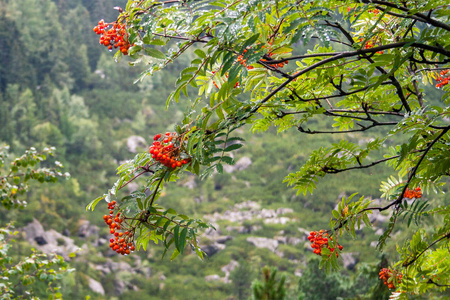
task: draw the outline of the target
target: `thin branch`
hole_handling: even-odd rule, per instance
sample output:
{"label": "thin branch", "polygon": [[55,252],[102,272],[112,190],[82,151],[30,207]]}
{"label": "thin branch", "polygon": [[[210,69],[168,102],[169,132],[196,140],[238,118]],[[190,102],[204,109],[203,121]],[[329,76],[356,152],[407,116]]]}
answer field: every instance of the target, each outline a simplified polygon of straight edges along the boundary
{"label": "thin branch", "polygon": [[433,26],[442,28],[448,31],[450,31],[450,25],[446,24],[428,16],[421,13],[418,13],[410,14],[410,10],[408,8],[392,3],[384,1],[376,0],[361,0],[361,2],[368,4],[375,4],[384,5],[384,6],[393,8],[409,13],[406,15],[401,15],[398,17],[407,18],[412,18],[433,25]]}
{"label": "thin branch", "polygon": [[330,168],[326,166],[323,168],[322,169],[324,172],[330,174],[334,174],[344,172],[349,170],[358,169],[364,169],[369,168],[381,163],[394,159],[399,157],[401,155],[396,155],[398,156],[395,156],[379,160],[371,163],[372,164],[356,166],[343,169],[338,169]]}
{"label": "thin branch", "polygon": [[425,68],[417,70],[416,69],[416,74],[417,72],[430,71],[436,71],[447,70],[450,68],[446,67],[437,67],[435,68]]}
{"label": "thin branch", "polygon": [[[415,90],[415,93],[417,97],[419,104],[422,109],[424,109],[423,96],[419,89],[418,84],[416,79],[415,78],[412,82]],[[410,75],[414,77],[416,74],[414,69],[413,68],[413,64],[412,62],[408,68],[407,66],[407,69],[410,74]]]}
{"label": "thin branch", "polygon": [[436,244],[441,241],[445,239],[446,239],[450,238],[450,232],[448,233],[442,237],[436,240],[425,248],[424,250],[411,260],[408,262],[405,261],[403,264],[403,267],[407,267],[411,265],[413,263],[422,255],[429,249]]}
{"label": "thin branch", "polygon": [[151,34],[156,36],[160,36],[161,37],[174,39],[183,40],[194,42],[207,43],[208,41],[197,38],[193,40],[194,39],[186,37],[180,36],[176,36],[164,34],[156,33],[152,32]]}
{"label": "thin branch", "polygon": [[427,283],[429,284],[433,284],[439,287],[450,287],[450,285],[448,284],[441,284],[434,282],[431,278],[429,279],[428,279]]}
{"label": "thin branch", "polygon": [[119,188],[118,190],[120,190],[126,186],[137,178],[145,173],[153,173],[155,172],[151,170],[146,167],[140,167],[144,170],[138,174],[131,179],[125,183],[120,187]]}
{"label": "thin branch", "polygon": [[379,122],[375,122],[368,126],[364,126],[360,124],[358,124],[361,128],[362,129],[358,129],[339,131],[312,131],[309,129],[306,130],[299,125],[297,128],[300,132],[308,134],[338,134],[347,133],[360,132],[368,130],[374,127],[380,126],[391,125],[396,125],[399,123],[395,122],[387,122],[383,123]]}
{"label": "thin branch", "polygon": [[[392,115],[402,117],[404,117],[404,114],[399,112],[393,111],[367,111],[367,113],[372,114],[388,115]],[[365,111],[355,110],[336,109],[332,109],[328,111],[334,112],[353,113],[366,113]]]}
{"label": "thin branch", "polygon": [[423,152],[423,153],[418,162],[413,168],[411,172],[408,177],[408,179],[401,193],[396,200],[385,206],[380,208],[368,208],[361,211],[362,212],[364,211],[376,209],[380,211],[383,211],[395,205],[396,205],[400,204],[403,198],[405,192],[410,182],[415,175],[419,166],[422,162],[427,154],[431,149],[436,142],[450,130],[450,126],[447,126],[428,146]]}
{"label": "thin branch", "polygon": [[152,205],[156,197],[157,192],[161,184],[161,183],[163,180],[167,171],[166,172],[162,174],[161,178],[158,183],[153,194],[149,207],[152,207]]}

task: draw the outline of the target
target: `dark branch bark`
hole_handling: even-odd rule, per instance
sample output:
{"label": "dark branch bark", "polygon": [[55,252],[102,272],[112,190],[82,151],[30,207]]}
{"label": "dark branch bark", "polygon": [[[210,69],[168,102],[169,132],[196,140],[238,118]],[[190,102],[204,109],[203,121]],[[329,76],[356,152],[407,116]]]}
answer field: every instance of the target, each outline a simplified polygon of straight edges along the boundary
{"label": "dark branch bark", "polygon": [[447,24],[439,21],[435,19],[421,13],[408,14],[411,12],[408,8],[392,3],[384,1],[376,0],[361,0],[362,3],[371,4],[376,4],[397,9],[404,12],[409,13],[406,15],[400,15],[400,17],[405,18],[411,18],[427,23],[436,27],[442,28],[448,31],[450,31],[450,25]]}

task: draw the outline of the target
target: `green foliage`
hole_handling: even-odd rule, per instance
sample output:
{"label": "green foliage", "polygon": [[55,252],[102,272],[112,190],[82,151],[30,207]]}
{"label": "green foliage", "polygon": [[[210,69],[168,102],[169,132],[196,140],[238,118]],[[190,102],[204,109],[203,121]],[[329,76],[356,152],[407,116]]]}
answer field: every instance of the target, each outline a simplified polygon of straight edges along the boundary
{"label": "green foliage", "polygon": [[244,259],[240,259],[238,262],[239,264],[234,270],[230,272],[230,279],[233,284],[233,292],[237,299],[240,300],[248,299],[251,291],[251,285],[253,280],[252,280],[254,276],[254,272],[250,264]]}
{"label": "green foliage", "polygon": [[27,204],[25,200],[19,199],[29,190],[29,181],[34,180],[40,183],[48,182],[53,183],[57,181],[58,177],[64,177],[68,178],[70,174],[61,172],[62,164],[56,160],[54,163],[55,167],[38,167],[38,164],[46,160],[48,156],[52,156],[55,150],[55,147],[44,148],[42,152],[38,152],[35,148],[31,148],[25,152],[22,156],[11,161],[8,168],[4,169],[8,154],[9,146],[4,146],[0,148],[0,180],[1,197],[0,199],[3,207],[7,209],[18,208],[24,208]]}
{"label": "green foliage", "polygon": [[[320,180],[328,175],[359,169],[369,169],[385,163],[392,168],[387,181],[380,184],[384,205],[372,206],[370,198],[362,196],[357,202],[344,197],[333,211],[329,232],[334,238],[329,247],[335,246],[345,231],[355,239],[362,223],[370,227],[370,213],[392,211],[390,222],[379,239],[379,247],[383,248],[399,222],[399,216],[408,217],[407,226],[414,220],[419,226],[435,207],[417,202],[406,205],[408,190],[419,189],[428,195],[432,192],[440,193],[448,180],[450,164],[448,158],[449,140],[448,109],[449,85],[444,85],[440,100],[430,100],[423,91],[422,82],[428,82],[441,71],[450,68],[450,53],[447,49],[450,33],[450,15],[443,1],[391,2],[373,4],[369,1],[319,1],[299,3],[291,0],[269,1],[198,1],[162,2],[130,0],[116,21],[126,25],[128,42],[134,46],[128,50],[133,64],[143,63],[148,68],[140,75],[139,80],[168,66],[186,53],[193,53],[177,80],[173,92],[169,95],[166,106],[175,105],[184,98],[191,100],[185,117],[176,128],[182,142],[178,145],[191,164],[181,169],[206,178],[215,171],[223,173],[223,164],[235,164],[229,152],[238,150],[243,143],[227,145],[231,133],[235,134],[237,129],[249,124],[254,132],[268,132],[273,125],[280,133],[290,130],[309,135],[338,135],[342,138],[328,147],[322,144],[312,152],[304,165],[285,177],[285,182],[303,195],[314,192]],[[116,196],[119,188],[145,173],[150,173],[139,193],[151,193],[148,197],[127,196],[140,211],[132,218],[140,223],[147,223],[147,214],[161,218],[155,204],[161,184],[178,178],[179,169],[165,167],[142,152],[125,169],[119,168],[119,181],[104,197],[109,203],[110,194]],[[416,247],[416,235],[407,237],[406,241],[410,246],[399,250],[402,258],[395,264],[411,274],[417,273],[421,260],[431,260],[427,253],[440,253],[431,246],[447,243],[448,228],[443,224],[432,232],[433,240]],[[184,247],[187,234],[182,227],[171,223],[176,256]],[[337,269],[337,257],[325,246],[322,253],[322,267]],[[412,285],[401,283],[397,292],[416,292]],[[306,47],[313,39],[316,45],[307,49],[298,45],[301,41]],[[446,289],[448,277],[444,284],[433,284],[439,289]],[[444,262],[437,262],[439,268],[446,269]]]}
{"label": "green foliage", "polygon": [[[21,298],[25,295],[31,299],[40,299],[35,296],[35,287],[32,285],[37,281],[43,282],[48,285],[49,299],[62,299],[62,295],[59,288],[51,285],[56,281],[61,280],[63,274],[74,271],[74,269],[69,269],[67,262],[65,262],[62,256],[41,254],[34,251],[29,257],[25,258],[18,262],[14,262],[8,253],[14,241],[10,238],[18,233],[12,231],[12,226],[9,225],[5,228],[0,228],[0,275],[2,276],[0,280],[0,290],[1,292],[0,299],[4,300]],[[17,290],[20,283],[23,286],[20,295]]]}
{"label": "green foliage", "polygon": [[263,279],[262,282],[258,280],[253,281],[252,285],[253,295],[253,299],[258,300],[275,300],[277,299],[282,300],[286,298],[285,280],[286,280],[285,276],[281,276],[281,279],[276,278],[277,276],[277,269],[266,266],[261,270]]}
{"label": "green foliage", "polygon": [[[21,298],[25,295],[33,299],[40,299],[35,296],[35,289],[32,284],[38,281],[44,282],[48,285],[49,299],[62,299],[62,295],[59,291],[59,287],[53,287],[52,284],[55,280],[62,280],[62,274],[73,271],[73,269],[68,269],[68,265],[60,255],[51,255],[41,254],[34,251],[29,257],[23,258],[18,262],[13,260],[12,256],[8,252],[15,241],[11,237],[18,233],[12,231],[12,225],[8,224],[7,228],[0,228],[0,299],[17,299]],[[29,189],[29,181],[34,180],[40,183],[49,182],[53,183],[57,181],[58,177],[70,177],[69,173],[61,173],[60,169],[64,166],[59,162],[55,161],[55,167],[49,168],[38,167],[48,158],[46,157],[54,155],[55,147],[45,148],[42,152],[38,152],[35,148],[31,148],[25,152],[22,156],[11,161],[8,168],[4,169],[5,165],[8,161],[8,146],[2,146],[0,149],[0,181],[2,208],[9,210],[19,208],[24,208],[27,203],[22,199]],[[23,286],[19,291],[19,283]]]}

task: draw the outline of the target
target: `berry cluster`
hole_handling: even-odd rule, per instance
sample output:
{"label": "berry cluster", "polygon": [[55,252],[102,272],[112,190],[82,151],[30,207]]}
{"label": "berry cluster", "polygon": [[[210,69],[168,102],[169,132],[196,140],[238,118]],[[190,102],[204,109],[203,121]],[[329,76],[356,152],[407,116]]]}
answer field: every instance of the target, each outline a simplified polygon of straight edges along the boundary
{"label": "berry cluster", "polygon": [[237,60],[238,62],[249,70],[253,69],[254,67],[250,65],[247,65],[247,59],[244,59],[245,52],[246,54],[248,50],[246,49],[244,49],[243,54],[242,54],[237,57]]}
{"label": "berry cluster", "polygon": [[[397,274],[399,275],[394,274],[395,272],[387,268],[382,268],[379,273],[379,277],[382,281],[383,279],[384,284],[388,286],[389,289],[395,289],[395,284],[393,283],[400,283],[402,279],[402,274]],[[389,279],[392,278],[391,280]],[[395,279],[396,277],[396,281]]]}
{"label": "berry cluster", "polygon": [[[284,66],[284,65],[288,64],[288,61],[284,61],[286,62],[282,62],[277,64],[272,65],[273,67],[278,68],[283,68]],[[269,59],[270,57],[271,59],[274,54],[270,52],[268,54]],[[261,59],[261,61],[266,62],[271,62],[265,59]]]}
{"label": "berry cluster", "polygon": [[[219,88],[219,87],[215,81],[213,79],[213,84],[218,90]],[[234,86],[234,88],[238,88],[239,86],[239,82],[236,82]],[[216,72],[217,71],[212,71],[213,76]],[[230,75],[226,74],[226,78],[229,78],[229,76]],[[250,66],[246,68],[251,68],[249,67],[254,68]]]}
{"label": "berry cluster", "polygon": [[450,71],[448,68],[447,70],[443,70],[440,72],[440,76],[436,79],[437,82],[436,87],[439,88],[440,88],[448,84],[450,80],[450,76],[444,76]]}
{"label": "berry cluster", "polygon": [[[311,243],[311,247],[315,250],[313,252],[318,255],[322,255],[322,248],[328,248],[332,254],[334,252],[335,248],[331,248],[328,244],[328,234],[324,230],[320,230],[319,232],[314,231],[310,232],[310,236],[309,234],[308,239]],[[341,252],[343,248],[344,247],[338,244],[337,248],[338,247]],[[336,255],[338,258],[338,254],[336,250]],[[330,237],[329,239],[331,240],[334,238]]]}
{"label": "berry cluster", "polygon": [[122,228],[122,223],[124,220],[119,211],[114,216],[114,210],[116,207],[116,201],[111,201],[113,202],[108,203],[108,208],[110,211],[110,215],[104,215],[103,218],[105,222],[110,228],[110,233],[116,237],[110,239],[110,248],[116,252],[123,255],[127,255],[136,249],[133,244],[133,238],[134,232],[130,231],[120,232]]}
{"label": "berry cluster", "polygon": [[[128,40],[128,35],[125,24],[121,24],[116,22],[112,23],[105,23],[104,20],[100,20],[97,26],[93,28],[94,32],[100,35],[100,43],[107,47],[110,51],[111,49],[120,47],[120,51],[125,55],[128,55],[128,50],[131,46]],[[112,25],[112,28],[107,28]]]}
{"label": "berry cluster", "polygon": [[[375,16],[376,16],[381,12],[377,9],[369,9],[368,11],[369,13],[373,13],[374,15]],[[355,10],[355,8],[349,7],[347,7],[347,12],[349,12],[353,10]],[[358,15],[354,14],[355,17]]]}
{"label": "berry cluster", "polygon": [[174,169],[188,163],[188,159],[182,159],[180,156],[180,147],[176,147],[173,143],[177,141],[178,137],[177,132],[167,132],[164,136],[160,134],[155,135],[153,145],[149,147],[149,153],[152,154],[152,158],[166,166],[166,167]]}
{"label": "berry cluster", "polygon": [[[364,46],[364,49],[369,49],[374,47],[379,45],[377,44],[379,43],[374,42],[376,41],[370,40],[369,41],[368,40]],[[382,54],[383,54],[383,51],[378,51],[375,53]],[[360,38],[360,42],[361,41],[364,39]]]}
{"label": "berry cluster", "polygon": [[244,55],[247,51],[247,49],[244,49],[243,54],[238,56],[237,59],[238,62],[245,67],[247,67],[247,59],[244,59],[243,57]]}
{"label": "berry cluster", "polygon": [[422,192],[420,187],[418,187],[413,190],[411,190],[408,188],[407,187],[404,194],[404,198],[406,198],[410,199],[415,198],[417,199],[422,197]]}

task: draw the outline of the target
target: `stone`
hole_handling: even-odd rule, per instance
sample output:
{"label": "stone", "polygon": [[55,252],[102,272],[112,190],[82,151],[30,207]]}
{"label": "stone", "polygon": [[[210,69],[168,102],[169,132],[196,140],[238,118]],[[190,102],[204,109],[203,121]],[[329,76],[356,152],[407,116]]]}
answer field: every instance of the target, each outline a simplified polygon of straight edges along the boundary
{"label": "stone", "polygon": [[220,281],[221,279],[221,277],[220,276],[216,274],[211,274],[213,275],[209,275],[205,277],[205,280],[209,282],[212,281]]}
{"label": "stone", "polygon": [[280,215],[286,214],[289,213],[293,213],[294,211],[293,209],[289,208],[278,208],[276,211],[277,214]]}
{"label": "stone", "polygon": [[36,237],[41,237],[45,239],[44,237],[45,235],[45,231],[43,227],[37,219],[33,218],[33,222],[32,222],[28,224],[24,227],[22,229],[25,233],[26,234],[26,238],[29,242],[34,241]]}
{"label": "stone", "polygon": [[296,246],[296,245],[300,244],[303,240],[299,238],[293,237],[288,237],[287,242],[288,244]]}
{"label": "stone", "polygon": [[77,233],[79,237],[86,238],[90,236],[97,236],[99,232],[99,228],[97,226],[93,225],[91,225],[89,221],[85,220],[84,220],[78,229],[78,233]]}
{"label": "stone", "polygon": [[235,165],[229,166],[231,165],[225,165],[224,167],[224,171],[228,173],[232,173],[236,171],[241,171],[247,169],[252,163],[251,159],[249,157],[245,156],[244,156],[237,161]]}
{"label": "stone", "polygon": [[195,181],[195,176],[189,176],[187,180],[188,181],[185,181],[182,185],[183,187],[187,187],[189,189],[195,189],[197,186],[196,179]]}
{"label": "stone", "polygon": [[343,264],[344,268],[348,269],[349,270],[353,270],[358,262],[359,260],[355,257],[356,253],[342,253]]}
{"label": "stone", "polygon": [[277,249],[279,244],[277,240],[261,237],[248,237],[246,240],[250,243],[252,243],[255,247],[260,248],[266,248],[275,253]]}
{"label": "stone", "polygon": [[97,281],[92,278],[87,276],[88,281],[88,285],[91,290],[96,293],[100,294],[104,296],[105,294],[104,288],[103,287],[101,283]]}
{"label": "stone", "polygon": [[215,241],[220,244],[224,244],[228,241],[232,240],[234,238],[231,236],[220,236],[216,238],[215,237]]}
{"label": "stone", "polygon": [[300,240],[305,241],[306,241],[308,236],[309,236],[310,232],[309,230],[299,227],[298,229],[303,235],[302,234],[302,239]]}
{"label": "stone", "polygon": [[270,218],[264,219],[264,223],[267,224],[282,224],[282,225],[286,224],[291,221],[291,219],[286,217],[279,217],[277,218]]}
{"label": "stone", "polygon": [[212,256],[221,250],[225,249],[227,247],[223,244],[216,243],[209,245],[205,246],[201,246],[201,249],[210,257]]}
{"label": "stone", "polygon": [[225,273],[225,278],[227,278],[228,280],[231,271],[233,271],[237,266],[238,268],[239,264],[237,261],[233,260],[231,260],[229,264],[226,265],[221,268],[221,271]]}
{"label": "stone", "polygon": [[143,137],[135,135],[131,135],[127,140],[127,147],[129,152],[133,153],[137,153],[137,149],[138,147],[145,148],[147,147],[147,143],[145,139]]}
{"label": "stone", "polygon": [[34,238],[34,239],[38,245],[42,246],[48,244],[44,237],[42,236],[38,236]]}
{"label": "stone", "polygon": [[125,282],[121,280],[114,280],[114,291],[115,295],[119,295],[123,294],[124,291],[126,287]]}
{"label": "stone", "polygon": [[79,252],[79,247],[75,245],[74,240],[52,229],[45,231],[43,227],[37,219],[33,219],[33,221],[22,228],[22,231],[25,232],[26,240],[33,245],[35,245],[38,250],[46,254],[50,254],[55,253],[59,255],[63,256],[66,261],[70,261],[69,254],[75,252]]}
{"label": "stone", "polygon": [[152,271],[151,273],[151,268],[149,267],[141,267],[136,269],[136,273],[139,273],[145,276],[146,279],[150,278]]}

